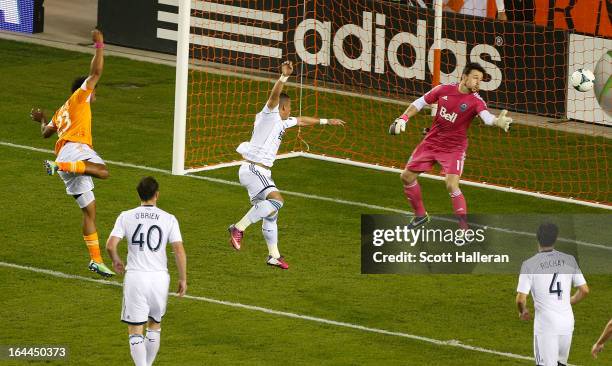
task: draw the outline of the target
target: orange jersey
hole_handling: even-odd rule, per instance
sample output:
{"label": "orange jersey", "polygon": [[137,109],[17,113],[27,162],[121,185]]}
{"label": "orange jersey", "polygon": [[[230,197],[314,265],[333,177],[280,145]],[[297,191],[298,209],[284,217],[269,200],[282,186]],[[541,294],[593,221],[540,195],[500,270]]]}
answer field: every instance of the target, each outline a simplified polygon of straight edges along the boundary
{"label": "orange jersey", "polygon": [[57,129],[58,138],[55,147],[56,156],[67,141],[75,142],[84,143],[92,147],[91,120],[91,111],[89,98],[94,90],[83,90],[83,87],[79,87],[65,103],[53,116],[50,123]]}

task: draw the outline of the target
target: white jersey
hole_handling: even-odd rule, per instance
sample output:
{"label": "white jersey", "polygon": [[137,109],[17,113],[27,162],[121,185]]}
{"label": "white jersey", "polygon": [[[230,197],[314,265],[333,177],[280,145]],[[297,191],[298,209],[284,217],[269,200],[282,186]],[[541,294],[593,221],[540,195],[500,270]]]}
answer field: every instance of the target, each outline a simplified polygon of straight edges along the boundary
{"label": "white jersey", "polygon": [[244,142],[235,150],[240,153],[244,159],[270,167],[272,167],[286,129],[297,125],[297,119],[294,117],[290,117],[286,120],[282,120],[280,116],[278,106],[270,110],[266,104],[260,113],[256,114],[252,136],[250,142]]}
{"label": "white jersey", "polygon": [[125,237],[128,243],[128,253],[126,271],[167,271],[166,243],[171,243],[182,242],[182,239],[178,222],[174,215],[168,213],[154,206],[143,205],[134,209],[122,212],[117,219],[114,227],[110,235],[121,239]]}
{"label": "white jersey", "polygon": [[554,250],[541,252],[523,262],[516,292],[527,294],[531,292],[535,307],[534,334],[571,335],[574,328],[574,318],[570,301],[572,287],[584,285],[586,281],[574,257],[564,253]]}

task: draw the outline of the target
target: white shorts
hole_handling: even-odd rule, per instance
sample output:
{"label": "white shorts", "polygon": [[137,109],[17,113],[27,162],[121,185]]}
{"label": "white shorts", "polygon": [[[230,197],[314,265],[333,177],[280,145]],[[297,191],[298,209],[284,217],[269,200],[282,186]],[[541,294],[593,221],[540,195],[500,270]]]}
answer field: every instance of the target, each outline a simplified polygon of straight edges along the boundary
{"label": "white shorts", "polygon": [[153,272],[127,271],[124,278],[122,311],[121,316],[121,320],[126,323],[133,325],[138,325],[145,324],[149,318],[160,324],[166,310],[170,279],[168,272],[163,271]]}
{"label": "white shorts", "polygon": [[[56,161],[61,162],[70,162],[82,160],[88,161],[93,163],[104,164],[104,162],[96,152],[86,144],[81,143],[67,142],[61,149],[57,157]],[[91,176],[60,171],[58,173],[64,182],[66,187],[66,193],[70,195],[78,195],[93,190],[94,186]]]}
{"label": "white shorts", "polygon": [[240,166],[239,173],[239,178],[241,185],[247,189],[249,197],[252,203],[266,199],[266,196],[271,192],[278,191],[271,176],[271,170],[259,166],[251,163],[244,163]]}
{"label": "white shorts", "polygon": [[536,365],[541,366],[557,366],[558,364],[565,365],[567,364],[573,334],[565,335],[534,334],[534,352]]}

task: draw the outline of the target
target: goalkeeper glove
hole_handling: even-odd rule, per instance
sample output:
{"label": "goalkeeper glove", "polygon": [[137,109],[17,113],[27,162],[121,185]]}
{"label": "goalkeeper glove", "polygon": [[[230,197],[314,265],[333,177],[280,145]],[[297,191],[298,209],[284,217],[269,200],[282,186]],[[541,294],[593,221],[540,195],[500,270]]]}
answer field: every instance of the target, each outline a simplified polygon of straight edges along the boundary
{"label": "goalkeeper glove", "polygon": [[402,115],[402,116],[398,118],[390,125],[389,130],[389,134],[394,135],[399,135],[400,133],[405,131],[407,120],[408,122],[408,118],[406,115]]}
{"label": "goalkeeper glove", "polygon": [[507,133],[510,126],[513,121],[511,117],[506,117],[507,111],[508,110],[502,110],[497,118],[494,119],[493,124],[498,127],[502,129]]}

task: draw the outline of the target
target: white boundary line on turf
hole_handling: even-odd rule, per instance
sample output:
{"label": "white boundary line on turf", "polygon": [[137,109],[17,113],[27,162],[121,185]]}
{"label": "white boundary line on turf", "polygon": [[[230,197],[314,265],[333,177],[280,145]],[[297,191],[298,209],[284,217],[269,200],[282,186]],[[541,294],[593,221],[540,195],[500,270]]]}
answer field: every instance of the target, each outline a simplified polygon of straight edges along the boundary
{"label": "white boundary line on turf", "polygon": [[[504,357],[529,361],[533,361],[532,357],[506,352],[497,351],[475,346],[464,344],[457,340],[450,340],[444,341],[416,335],[363,326],[356,324],[337,321],[289,312],[279,311],[262,307],[250,305],[200,296],[185,295],[184,298],[199,301],[222,305],[274,315],[309,321],[368,332],[410,339],[429,343],[441,346],[449,346],[477,352],[486,353]],[[114,286],[122,287],[121,282],[91,278],[45,269],[0,261],[0,266],[4,267],[29,271],[67,279],[72,279]],[[175,292],[170,295],[176,296]],[[568,366],[574,366],[569,363]]]}
{"label": "white boundary line on turf", "polygon": [[[350,206],[361,207],[375,210],[393,212],[403,214],[409,214],[409,212],[404,210],[359,202],[321,196],[291,191],[281,190],[281,194],[303,198],[342,204]],[[169,175],[173,175],[171,171],[167,170],[117,161],[105,160],[105,162],[114,165],[149,171],[157,172]],[[176,176],[177,177],[187,177],[217,183],[235,186],[241,186],[240,183],[223,179],[188,174]],[[583,241],[560,237],[557,240],[600,249],[607,250],[612,250],[612,247]],[[53,154],[54,152],[50,150],[0,141],[0,145],[27,150],[45,153]],[[509,233],[535,237],[534,233],[519,231],[503,228],[491,226],[487,226],[488,229]],[[448,219],[435,216],[431,217],[438,220],[445,221]]]}

